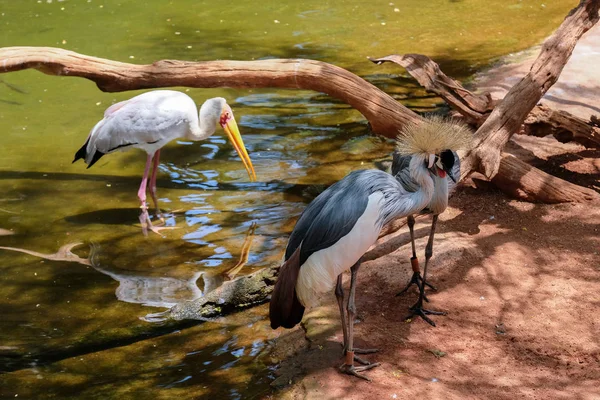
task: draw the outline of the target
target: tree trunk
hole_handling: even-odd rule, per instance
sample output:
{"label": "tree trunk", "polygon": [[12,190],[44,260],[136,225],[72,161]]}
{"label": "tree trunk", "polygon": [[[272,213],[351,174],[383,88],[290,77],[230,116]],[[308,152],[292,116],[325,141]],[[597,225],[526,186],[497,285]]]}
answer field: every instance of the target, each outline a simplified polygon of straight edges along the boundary
{"label": "tree trunk", "polygon": [[[528,201],[551,203],[574,202],[590,201],[599,199],[598,193],[593,190],[574,184],[548,174],[520,160],[511,154],[503,153],[499,173],[491,180],[497,187],[517,198]],[[515,185],[516,180],[519,184]]]}
{"label": "tree trunk", "polygon": [[[404,55],[394,55],[370,60],[378,65],[387,62],[393,62],[405,68],[414,79],[425,88],[439,96],[472,125],[481,126],[498,102],[493,100],[489,94],[477,95],[463,87],[461,83],[447,76],[433,60],[426,56],[417,54],[408,54]],[[527,134],[541,137],[551,134],[562,143],[573,141],[577,142],[587,147],[600,148],[600,129],[593,121],[587,122],[565,111],[557,111],[545,106],[537,104],[525,120],[520,130]]]}

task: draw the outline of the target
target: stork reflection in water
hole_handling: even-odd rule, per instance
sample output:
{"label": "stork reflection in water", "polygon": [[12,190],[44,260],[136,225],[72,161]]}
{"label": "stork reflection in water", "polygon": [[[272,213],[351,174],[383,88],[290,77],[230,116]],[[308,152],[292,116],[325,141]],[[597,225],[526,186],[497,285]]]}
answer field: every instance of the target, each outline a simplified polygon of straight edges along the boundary
{"label": "stork reflection in water", "polygon": [[220,97],[209,99],[201,106],[199,113],[193,100],[184,93],[168,90],[156,90],[139,95],[111,106],[105,111],[103,119],[97,123],[91,131],[84,145],[76,152],[73,162],[83,158],[88,167],[92,167],[104,154],[136,148],[143,150],[148,154],[143,176],[138,192],[142,213],[140,220],[145,234],[148,228],[157,233],[161,228],[153,226],[147,213],[146,192],[149,178],[150,193],[158,214],[159,210],[156,195],[156,178],[161,148],[172,140],[179,138],[195,141],[203,140],[214,134],[217,124],[221,125],[241,159],[252,181],[256,181],[256,174],[245,147],[232,111],[225,99]]}
{"label": "stork reflection in water", "polygon": [[214,268],[203,268],[199,270],[191,268],[182,269],[178,268],[161,269],[160,271],[128,270],[116,267],[110,263],[104,264],[98,261],[99,246],[91,242],[88,257],[81,257],[71,251],[85,243],[79,242],[69,243],[60,247],[56,253],[43,253],[32,250],[21,248],[0,246],[0,250],[8,250],[22,253],[52,261],[76,263],[91,267],[105,275],[109,276],[120,284],[115,291],[116,298],[120,301],[154,307],[164,307],[169,308],[183,302],[197,299],[216,289],[228,280],[233,280],[247,264],[256,226],[253,222],[246,233],[244,239],[236,265],[223,272]]}

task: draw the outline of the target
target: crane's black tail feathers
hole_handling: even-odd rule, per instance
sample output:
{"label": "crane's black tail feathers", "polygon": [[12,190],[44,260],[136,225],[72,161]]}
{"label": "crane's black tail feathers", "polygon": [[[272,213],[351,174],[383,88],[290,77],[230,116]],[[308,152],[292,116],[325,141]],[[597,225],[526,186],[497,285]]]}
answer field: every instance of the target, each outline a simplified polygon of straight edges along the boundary
{"label": "crane's black tail feathers", "polygon": [[[76,153],[72,162],[73,163],[79,160],[80,159],[84,159],[84,162],[85,161],[87,154],[87,148],[89,141],[89,137],[88,139],[85,143]],[[105,155],[106,154],[97,150],[96,150],[94,154],[90,163],[88,164],[87,168],[89,168],[97,162],[101,157]]]}
{"label": "crane's black tail feathers", "polygon": [[300,302],[296,294],[295,288],[300,269],[300,247],[292,255],[280,268],[278,279],[274,287],[270,302],[269,315],[272,329],[275,329],[281,326],[285,328],[292,328],[299,323],[302,319],[305,308]]}

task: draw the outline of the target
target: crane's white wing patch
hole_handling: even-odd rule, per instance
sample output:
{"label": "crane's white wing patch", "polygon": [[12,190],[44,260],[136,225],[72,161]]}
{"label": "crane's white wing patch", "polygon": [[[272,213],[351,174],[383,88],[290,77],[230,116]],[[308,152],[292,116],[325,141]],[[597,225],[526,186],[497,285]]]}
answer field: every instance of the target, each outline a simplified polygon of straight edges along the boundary
{"label": "crane's white wing patch", "polygon": [[329,291],[334,287],[338,275],[352,267],[377,239],[381,229],[379,220],[384,196],[381,192],[375,192],[369,196],[367,206],[364,212],[356,222],[351,231],[331,246],[311,254],[301,267],[296,286],[296,292],[301,303],[306,307],[314,306],[317,301],[319,294]]}

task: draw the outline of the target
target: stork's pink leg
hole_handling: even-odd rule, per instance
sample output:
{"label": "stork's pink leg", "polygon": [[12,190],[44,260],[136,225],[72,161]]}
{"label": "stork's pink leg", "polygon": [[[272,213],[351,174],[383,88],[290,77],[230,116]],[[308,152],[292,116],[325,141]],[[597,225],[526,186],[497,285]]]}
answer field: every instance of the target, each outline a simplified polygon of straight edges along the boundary
{"label": "stork's pink leg", "polygon": [[160,150],[155,153],[155,156],[148,155],[144,173],[143,179],[138,192],[138,196],[141,202],[142,213],[141,213],[139,218],[144,235],[147,235],[147,230],[149,229],[159,235],[161,230],[166,230],[175,229],[175,227],[159,227],[153,226],[147,210],[146,199],[146,189],[148,182],[148,176],[150,172],[150,166],[153,165],[153,168],[150,179],[150,192],[158,213],[159,213],[156,195],[156,178],[159,161]]}
{"label": "stork's pink leg", "polygon": [[151,197],[152,197],[157,214],[160,214],[160,210],[158,206],[157,198],[156,193],[156,185],[157,171],[159,163],[160,154],[160,150],[161,149],[157,150],[154,156],[153,163],[153,167],[150,180],[150,189]]}
{"label": "stork's pink leg", "polygon": [[143,209],[147,209],[146,202],[146,190],[148,178],[148,176],[152,162],[152,155],[148,155],[143,177],[141,184],[138,191],[138,197],[141,203],[141,208]]}

